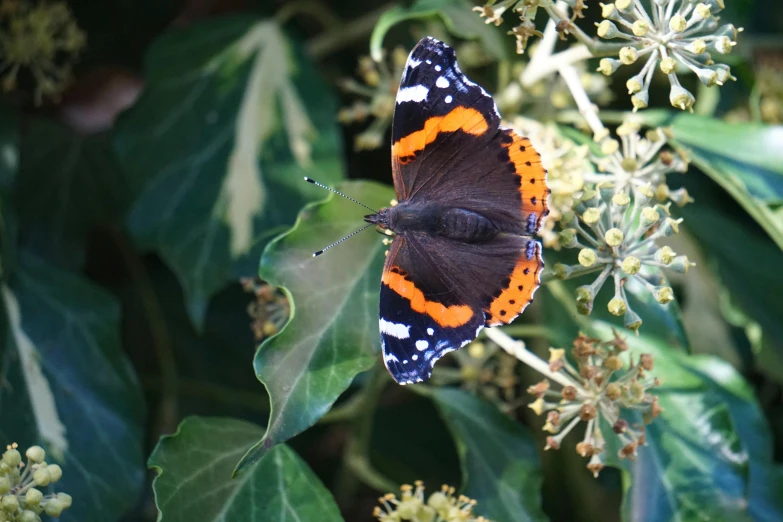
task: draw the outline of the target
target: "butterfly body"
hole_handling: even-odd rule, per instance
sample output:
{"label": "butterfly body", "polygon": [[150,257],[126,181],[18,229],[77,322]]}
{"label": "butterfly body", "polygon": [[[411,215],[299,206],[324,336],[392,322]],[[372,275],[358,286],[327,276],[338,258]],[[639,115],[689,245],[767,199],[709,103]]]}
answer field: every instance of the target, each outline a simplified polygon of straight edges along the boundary
{"label": "butterfly body", "polygon": [[468,79],[459,69],[453,49],[430,36],[420,41],[409,56],[397,96],[392,131],[392,167],[398,204],[365,217],[366,221],[395,233],[383,271],[380,298],[380,329],[384,362],[394,379],[402,385],[428,379],[438,358],[473,341],[483,327],[509,323],[527,306],[539,284],[543,263],[540,244],[532,239],[548,212],[546,174],[529,140],[502,126],[494,101],[482,88]]}

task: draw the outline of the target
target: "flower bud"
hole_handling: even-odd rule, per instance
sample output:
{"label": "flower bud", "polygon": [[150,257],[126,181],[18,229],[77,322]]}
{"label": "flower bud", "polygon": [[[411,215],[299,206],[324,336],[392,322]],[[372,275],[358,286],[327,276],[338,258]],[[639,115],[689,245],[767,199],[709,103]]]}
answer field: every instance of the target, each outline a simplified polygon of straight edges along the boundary
{"label": "flower bud", "polygon": [[606,387],[605,392],[606,396],[611,400],[617,400],[621,395],[622,390],[618,384],[614,383],[609,383]]}
{"label": "flower bud", "polygon": [[573,386],[565,386],[561,391],[562,398],[569,402],[576,400],[577,394],[577,389]]}
{"label": "flower bud", "polygon": [[622,369],[623,365],[622,360],[618,357],[613,355],[606,358],[603,363],[604,367],[605,367],[611,371],[616,371]]}
{"label": "flower bud", "polygon": [[37,486],[47,486],[51,481],[51,476],[46,468],[38,468],[33,474],[33,479]]}
{"label": "flower bud", "polygon": [[627,309],[627,304],[622,298],[616,297],[610,300],[607,306],[608,310],[612,315],[619,316],[623,315]]}
{"label": "flower bud", "polygon": [[601,14],[603,18],[611,18],[616,15],[616,9],[614,5],[610,3],[608,4],[599,3],[601,10]]}
{"label": "flower bud", "polygon": [[47,469],[50,475],[51,479],[51,483],[57,482],[62,476],[62,470],[60,466],[55,464],[47,465]]}
{"label": "flower bud", "polygon": [[612,197],[612,203],[617,206],[623,208],[630,204],[630,197],[624,192],[619,192]]}
{"label": "flower bud", "polygon": [[597,256],[595,251],[589,248],[585,248],[579,251],[578,260],[580,264],[584,267],[588,268],[594,266],[597,260]]}
{"label": "flower bud", "polygon": [[670,218],[666,218],[663,225],[661,229],[664,235],[668,237],[679,233],[679,224],[684,220],[681,218],[674,220]]}
{"label": "flower bud", "polygon": [[628,90],[628,94],[634,94],[639,92],[642,90],[643,84],[638,76],[634,76],[626,82],[626,86]]}
{"label": "flower bud", "polygon": [[671,57],[666,57],[660,61],[660,70],[666,74],[671,74],[677,71],[678,65],[677,60]]}
{"label": "flower bud", "polygon": [[687,27],[687,21],[681,14],[676,14],[670,19],[669,24],[669,28],[673,31],[677,33],[682,33]]}
{"label": "flower bud", "polygon": [[4,494],[9,492],[11,488],[11,483],[9,478],[5,476],[0,476],[0,495],[4,495]]}
{"label": "flower bud", "polygon": [[701,55],[703,53],[707,50],[707,46],[706,42],[702,39],[696,39],[686,46],[685,49],[697,55]]}
{"label": "flower bud", "polygon": [[635,312],[629,308],[624,315],[624,324],[625,328],[634,331],[638,331],[642,324],[642,320],[640,316]]}
{"label": "flower bud", "polygon": [[676,272],[681,273],[686,273],[691,266],[695,266],[695,263],[690,262],[687,257],[688,256],[677,256],[668,267]]}
{"label": "flower bud", "polygon": [[28,506],[33,507],[38,506],[43,498],[43,493],[37,489],[33,488],[28,490],[25,496],[25,502]]}
{"label": "flower bud", "polygon": [[617,228],[612,228],[605,233],[604,238],[606,244],[612,247],[616,247],[621,245],[624,239],[624,236],[621,230]]}
{"label": "flower bud", "polygon": [[606,76],[610,76],[618,69],[621,64],[619,60],[608,58],[604,58],[600,60],[599,65],[597,72],[600,72]]}
{"label": "flower bud", "polygon": [[444,493],[438,491],[430,495],[429,499],[427,501],[427,505],[432,508],[436,510],[442,510],[450,508],[450,503],[448,499]]}
{"label": "flower bud", "polygon": [[642,226],[646,228],[651,226],[656,223],[660,219],[660,215],[655,208],[651,207],[644,207],[641,212],[641,222]]}
{"label": "flower bud", "polygon": [[718,75],[717,81],[718,85],[723,85],[726,81],[730,80],[735,80],[737,79],[730,74],[730,67],[724,64],[718,64],[714,66],[714,68]]}
{"label": "flower bud", "polygon": [[71,495],[65,493],[59,492],[61,493],[57,493],[56,497],[63,507],[63,509],[67,509],[71,507],[72,503],[72,499]]}
{"label": "flower bud", "polygon": [[45,451],[40,446],[34,445],[27,449],[26,454],[27,458],[34,463],[39,463],[44,461],[45,457]]}
{"label": "flower bud", "polygon": [[614,139],[604,139],[600,145],[602,154],[606,155],[610,155],[616,153],[619,149],[619,142]]}
{"label": "flower bud", "polygon": [[729,54],[731,51],[733,46],[736,45],[736,42],[732,42],[728,36],[722,36],[713,41],[713,46],[716,51],[722,54]]}
{"label": "flower bud", "polygon": [[13,495],[4,495],[0,501],[0,508],[9,513],[16,513],[20,507],[19,502],[17,497]]}
{"label": "flower bud", "polygon": [[629,388],[630,394],[633,400],[637,402],[641,402],[644,397],[645,392],[643,384],[637,380],[631,382]]}
{"label": "flower bud", "polygon": [[46,514],[54,517],[58,517],[62,512],[64,508],[57,498],[52,498],[47,501],[45,505],[45,510]]}
{"label": "flower bud", "polygon": [[628,46],[621,48],[619,54],[619,58],[621,62],[625,65],[630,65],[636,62],[638,57],[638,54],[635,48]]}
{"label": "flower bud", "polygon": [[635,94],[631,97],[633,108],[633,113],[640,109],[644,109],[648,107],[649,101],[649,94],[646,90]]}
{"label": "flower bud", "polygon": [[627,431],[628,427],[628,423],[626,420],[622,419],[618,419],[614,424],[612,428],[615,433],[620,434],[624,433]]}
{"label": "flower bud", "polygon": [[681,188],[671,192],[669,196],[672,201],[676,204],[681,207],[685,205],[694,201],[689,194],[685,188]]}
{"label": "flower bud", "polygon": [[16,517],[16,522],[40,522],[40,518],[34,511],[28,510],[24,510],[21,514]]}
{"label": "flower bud", "polygon": [[544,406],[544,402],[543,398],[539,397],[534,401],[527,406],[537,415],[542,415]]}
{"label": "flower bud", "polygon": [[639,363],[642,368],[647,371],[651,371],[654,366],[653,359],[652,355],[648,354],[641,354]]}
{"label": "flower bud", "polygon": [[596,418],[598,413],[596,407],[592,404],[586,403],[588,404],[583,404],[580,408],[579,413],[580,419],[585,422]]}
{"label": "flower bud", "polygon": [[617,9],[622,12],[629,12],[632,8],[632,4],[633,0],[616,0],[614,4]]}
{"label": "flower bud", "polygon": [[576,230],[572,228],[568,228],[561,231],[558,235],[558,241],[561,247],[566,248],[571,248],[577,245]]}
{"label": "flower bud", "polygon": [[593,455],[594,451],[594,447],[590,444],[583,441],[576,444],[576,449],[577,453],[583,457],[588,457]]}
{"label": "flower bud", "polygon": [[650,185],[645,185],[636,187],[635,194],[635,199],[637,204],[642,205],[646,205],[654,196],[654,192]]}
{"label": "flower bud", "polygon": [[564,280],[568,278],[572,271],[568,266],[561,263],[556,263],[553,268],[553,272],[555,277],[559,279]]}
{"label": "flower bud", "polygon": [[11,448],[4,452],[2,457],[2,461],[12,468],[17,467],[21,462],[21,455],[19,451],[15,448]]}
{"label": "flower bud", "polygon": [[682,110],[691,110],[691,109],[695,102],[695,98],[690,92],[679,85],[671,85],[670,96],[670,102],[673,107],[679,108]]}
{"label": "flower bud", "polygon": [[592,287],[588,285],[584,285],[577,288],[575,294],[578,312],[583,315],[589,315],[592,310],[594,297],[594,292]]}
{"label": "flower bud", "polygon": [[590,461],[586,467],[593,474],[594,478],[598,478],[600,471],[605,467],[601,460],[599,455],[596,453],[594,453]]}
{"label": "flower bud", "polygon": [[667,245],[656,251],[654,256],[655,260],[666,265],[668,265],[674,260],[676,255],[674,251]]}
{"label": "flower bud", "polygon": [[641,267],[641,263],[640,259],[634,256],[628,256],[623,260],[622,264],[622,268],[624,272],[630,275],[635,275],[640,271]]}
{"label": "flower bud", "polygon": [[696,5],[694,12],[701,19],[706,19],[711,17],[710,8],[708,4],[700,3]]}
{"label": "flower bud", "polygon": [[597,24],[597,33],[599,37],[607,39],[611,39],[616,37],[620,32],[614,23],[608,20],[604,20],[599,24]]}

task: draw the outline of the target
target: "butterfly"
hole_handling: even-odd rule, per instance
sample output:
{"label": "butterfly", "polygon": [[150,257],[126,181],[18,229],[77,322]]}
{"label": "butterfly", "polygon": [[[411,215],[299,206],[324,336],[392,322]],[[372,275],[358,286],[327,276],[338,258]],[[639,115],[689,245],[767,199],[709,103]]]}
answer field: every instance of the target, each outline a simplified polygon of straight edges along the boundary
{"label": "butterfly", "polygon": [[543,263],[540,243],[533,239],[548,213],[546,173],[530,140],[501,125],[501,117],[491,96],[459,70],[454,49],[433,37],[423,38],[408,56],[396,100],[392,129],[392,168],[397,204],[364,217],[365,221],[394,233],[383,270],[380,294],[380,331],[384,364],[398,384],[407,384],[429,380],[436,361],[447,353],[463,347],[476,338],[482,328],[509,323],[527,307],[539,285]]}

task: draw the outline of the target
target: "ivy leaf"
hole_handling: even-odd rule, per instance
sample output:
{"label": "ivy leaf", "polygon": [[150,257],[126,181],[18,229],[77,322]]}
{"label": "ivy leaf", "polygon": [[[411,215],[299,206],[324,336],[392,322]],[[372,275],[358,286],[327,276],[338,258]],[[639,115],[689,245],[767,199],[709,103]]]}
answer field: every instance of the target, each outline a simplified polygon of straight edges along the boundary
{"label": "ivy leaf", "polygon": [[337,103],[317,76],[312,66],[293,50],[288,39],[274,21],[243,17],[229,17],[197,23],[164,35],[152,47],[146,62],[146,87],[138,103],[117,123],[116,146],[136,197],[127,222],[139,247],[156,250],[177,274],[185,289],[190,317],[200,329],[210,296],[232,279],[252,274],[263,247],[274,237],[291,226],[303,205],[323,195],[318,189],[303,182],[305,174],[328,184],[342,177],[340,135],[334,115]]}
{"label": "ivy leaf", "polygon": [[[333,197],[326,203],[305,208],[292,231],[270,244],[262,259],[260,274],[261,278],[284,289],[292,303],[290,321],[279,334],[263,343],[257,351],[254,363],[256,374],[270,395],[271,411],[267,432],[259,443],[249,450],[236,469],[243,472],[273,446],[290,438],[311,426],[326,412],[359,372],[369,369],[376,361],[380,343],[378,327],[378,304],[381,274],[387,248],[377,234],[367,231],[349,239],[346,243],[313,259],[313,253],[357,229],[361,223],[362,209],[344,198]],[[390,188],[370,182],[346,182],[339,189],[373,208],[387,206],[394,195]]]}
{"label": "ivy leaf", "polygon": [[397,5],[385,12],[380,18],[376,24],[370,39],[370,50],[372,58],[376,61],[381,61],[383,51],[383,41],[386,35],[393,26],[405,21],[423,19],[440,18],[450,33],[466,39],[480,39],[481,47],[496,59],[501,60],[508,58],[504,42],[500,32],[492,26],[487,25],[477,14],[471,11],[472,4],[464,0],[417,0],[408,8]]}
{"label": "ivy leaf", "polygon": [[[783,483],[771,486],[764,480],[779,480],[783,473],[772,465],[772,441],[762,413],[749,386],[729,364],[713,356],[689,356],[661,339],[648,335],[642,327],[639,336],[625,336],[632,354],[651,353],[655,362],[654,374],[663,384],[654,390],[664,411],[646,429],[647,446],[639,447],[637,461],[620,461],[617,455],[619,441],[609,425],[603,427],[606,441],[615,443],[604,452],[604,463],[623,469],[626,492],[622,510],[624,519],[698,520],[713,519],[748,520],[755,518],[775,520],[783,516],[783,501],[777,494]],[[605,339],[612,338],[612,325],[602,321],[580,319],[576,316],[572,299],[566,293],[556,294],[557,306],[549,302],[546,321],[557,325],[561,338],[557,341],[564,347],[580,330],[588,335]],[[568,325],[568,316],[577,318],[577,324]]]}
{"label": "ivy leaf", "polygon": [[121,352],[119,334],[119,307],[110,295],[75,276],[61,272],[34,256],[23,254],[11,280],[0,287],[0,327],[3,333],[0,348],[0,409],[4,418],[0,428],[0,441],[6,444],[16,441],[24,448],[34,444],[41,444],[47,451],[47,461],[61,464],[64,476],[55,488],[74,496],[73,506],[63,514],[62,520],[82,522],[116,520],[136,503],[144,482],[143,445],[144,404],[140,388],[130,365]]}
{"label": "ivy leaf", "polygon": [[210,522],[228,521],[259,522],[291,520],[334,522],[343,520],[331,495],[307,465],[294,451],[284,444],[275,447],[238,479],[231,480],[231,472],[236,460],[264,433],[260,427],[238,419],[191,417],[183,420],[176,434],[162,437],[149,460],[149,467],[158,472],[153,484],[160,522],[191,520]]}
{"label": "ivy leaf", "polygon": [[129,205],[127,183],[115,157],[110,135],[81,136],[56,123],[42,119],[34,119],[26,126],[21,145],[21,170],[15,196],[21,238],[25,245],[47,259],[55,260],[59,266],[77,269],[83,265],[84,242],[91,228],[98,224],[121,218]]}
{"label": "ivy leaf", "polygon": [[452,388],[434,388],[430,394],[455,439],[462,466],[463,478],[463,494],[477,501],[475,512],[493,520],[536,521],[546,519],[541,507],[541,490],[542,478],[537,450],[531,436],[524,427],[503,414],[493,405],[466,391]]}

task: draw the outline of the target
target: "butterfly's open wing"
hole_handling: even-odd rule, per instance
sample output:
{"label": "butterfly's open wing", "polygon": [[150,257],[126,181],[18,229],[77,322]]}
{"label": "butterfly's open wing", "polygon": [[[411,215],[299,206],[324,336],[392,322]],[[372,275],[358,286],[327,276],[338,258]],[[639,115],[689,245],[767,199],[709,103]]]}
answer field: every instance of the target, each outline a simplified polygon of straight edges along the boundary
{"label": "butterfly's open wing", "polygon": [[396,381],[402,385],[429,379],[436,361],[448,352],[458,349],[474,339],[484,326],[508,322],[519,314],[530,301],[539,284],[540,271],[543,267],[540,243],[527,238],[509,234],[502,234],[487,242],[476,244],[458,243],[449,239],[413,232],[395,236],[384,267],[380,298],[380,324],[384,363]]}
{"label": "butterfly's open wing", "polygon": [[546,176],[538,154],[527,139],[500,125],[500,116],[491,96],[465,76],[458,67],[454,50],[436,39],[428,37],[421,40],[411,53],[404,71],[396,102],[392,135],[392,165],[397,196],[400,201],[423,198],[481,213],[502,230],[523,235],[535,235],[544,217],[548,214]]}

